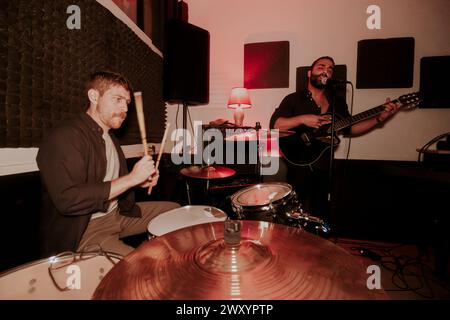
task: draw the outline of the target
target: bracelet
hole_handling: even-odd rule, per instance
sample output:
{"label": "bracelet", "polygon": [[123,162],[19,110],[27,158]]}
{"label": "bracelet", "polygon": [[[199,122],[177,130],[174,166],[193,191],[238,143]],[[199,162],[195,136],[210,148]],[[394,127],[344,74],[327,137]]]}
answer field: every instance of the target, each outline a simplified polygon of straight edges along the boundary
{"label": "bracelet", "polygon": [[378,117],[376,117],[376,120],[377,124],[384,122],[382,121],[384,120],[382,120]]}

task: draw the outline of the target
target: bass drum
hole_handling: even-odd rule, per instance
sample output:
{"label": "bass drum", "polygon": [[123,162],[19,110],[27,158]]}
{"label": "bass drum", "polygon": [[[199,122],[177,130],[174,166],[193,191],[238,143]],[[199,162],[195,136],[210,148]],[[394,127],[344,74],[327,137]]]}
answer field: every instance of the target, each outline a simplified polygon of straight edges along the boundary
{"label": "bass drum", "polygon": [[[90,300],[94,291],[102,279],[122,257],[112,253],[108,253],[108,258],[104,255],[88,255],[81,258],[80,253],[75,253],[67,252],[60,255],[28,263],[4,272],[0,276],[0,300]],[[71,288],[66,288],[68,284],[73,284]],[[55,267],[59,265],[64,267]]]}

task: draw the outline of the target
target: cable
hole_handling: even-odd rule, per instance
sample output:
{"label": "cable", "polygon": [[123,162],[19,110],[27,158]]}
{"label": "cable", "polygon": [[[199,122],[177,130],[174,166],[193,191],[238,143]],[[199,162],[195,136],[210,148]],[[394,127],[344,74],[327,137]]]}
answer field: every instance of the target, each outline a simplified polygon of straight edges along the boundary
{"label": "cable", "polygon": [[[401,244],[393,245],[376,245],[372,243],[363,242],[356,240],[346,240],[336,239],[335,243],[348,244],[355,245],[349,249],[358,252],[358,254],[349,252],[355,256],[362,256],[372,258],[372,261],[377,261],[385,271],[392,272],[391,281],[394,288],[390,289],[385,289],[386,292],[404,292],[409,291],[414,293],[422,298],[429,299],[437,298],[435,292],[431,283],[439,285],[442,288],[448,291],[450,297],[450,284],[444,282],[438,279],[431,267],[426,264],[423,260],[425,256],[412,257],[405,255],[395,255],[392,251],[406,245]],[[366,254],[372,250],[372,254]]]}
{"label": "cable", "polygon": [[194,131],[193,125],[190,113],[189,108],[187,110],[190,123],[192,131],[193,133]]}
{"label": "cable", "polygon": [[177,106],[176,117],[175,121],[176,131],[178,130],[178,116],[180,105],[179,103]]}
{"label": "cable", "polygon": [[423,146],[421,148],[418,155],[418,163],[421,163],[421,157],[424,151],[428,149],[431,145],[443,138],[447,136],[450,136],[450,132],[449,132],[439,135],[438,136],[433,138]]}
{"label": "cable", "polygon": [[[353,112],[354,96],[354,89],[353,84],[354,83],[350,82],[351,88],[351,92],[352,92],[351,96],[351,100],[350,115],[353,116]],[[349,134],[348,143],[346,158],[346,163],[349,157],[350,150],[352,138],[351,134],[350,136]]]}

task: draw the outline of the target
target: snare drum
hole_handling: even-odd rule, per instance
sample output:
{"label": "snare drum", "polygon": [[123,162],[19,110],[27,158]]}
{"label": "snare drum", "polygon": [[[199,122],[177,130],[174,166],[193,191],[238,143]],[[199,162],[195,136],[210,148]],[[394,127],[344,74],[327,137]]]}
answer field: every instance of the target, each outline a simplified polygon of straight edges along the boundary
{"label": "snare drum", "polygon": [[[0,274],[0,300],[90,300],[96,288],[102,279],[114,265],[109,259],[102,255],[98,255],[90,257],[84,260],[78,260],[79,253],[68,256],[52,257],[28,263],[12,269]],[[56,264],[61,264],[65,267],[53,270],[51,276],[49,267]],[[120,261],[120,257],[114,254],[109,254],[109,258],[116,262]],[[67,288],[68,284],[72,286],[64,291],[59,290],[56,285],[62,288]]]}
{"label": "snare drum", "polygon": [[290,184],[279,182],[272,182],[270,183],[263,183],[244,188],[232,195],[231,199],[233,211],[237,214],[238,219],[265,221],[290,225],[294,223],[288,213],[299,210],[299,203],[295,192]]}
{"label": "snare drum", "polygon": [[172,231],[195,225],[206,223],[221,221],[225,221],[227,217],[226,213],[219,209],[211,206],[189,205],[171,210],[157,216],[149,222],[148,227],[149,238],[163,235]]}

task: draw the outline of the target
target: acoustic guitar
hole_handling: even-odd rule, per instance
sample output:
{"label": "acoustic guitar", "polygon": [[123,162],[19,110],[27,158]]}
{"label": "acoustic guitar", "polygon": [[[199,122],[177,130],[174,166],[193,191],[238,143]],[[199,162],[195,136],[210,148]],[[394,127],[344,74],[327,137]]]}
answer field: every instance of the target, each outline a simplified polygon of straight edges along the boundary
{"label": "acoustic guitar", "polygon": [[[306,131],[298,132],[287,140],[280,140],[280,148],[285,159],[290,163],[297,166],[311,166],[321,158],[331,147],[332,128],[330,123],[317,129],[309,128],[305,128]],[[341,141],[336,135],[344,129],[364,120],[377,116],[385,110],[385,104],[384,104],[349,117],[343,118],[335,113],[334,138],[333,146],[336,147]],[[423,99],[419,92],[415,92],[403,95],[391,102],[395,103],[399,102],[401,105],[400,109],[407,109],[411,110],[417,107]],[[331,115],[329,112],[325,114]]]}

